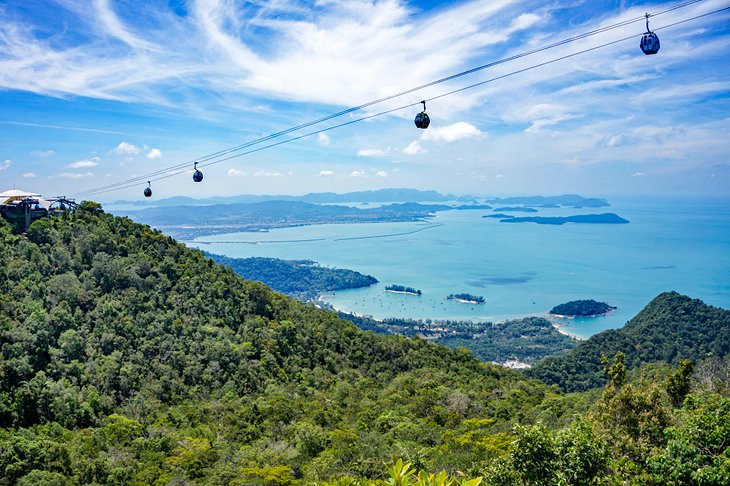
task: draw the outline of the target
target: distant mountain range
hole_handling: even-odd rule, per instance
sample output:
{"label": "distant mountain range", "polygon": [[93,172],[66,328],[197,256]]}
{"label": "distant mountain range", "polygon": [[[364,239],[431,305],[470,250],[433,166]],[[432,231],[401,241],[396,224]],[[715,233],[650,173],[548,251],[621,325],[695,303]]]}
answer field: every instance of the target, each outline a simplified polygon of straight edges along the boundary
{"label": "distant mountain range", "polygon": [[556,196],[526,196],[503,198],[479,197],[468,195],[456,196],[452,194],[443,194],[433,190],[421,190],[409,188],[387,188],[383,189],[351,192],[338,194],[333,192],[311,193],[302,196],[284,195],[252,195],[218,196],[202,199],[197,199],[185,196],[179,196],[157,200],[119,200],[110,204],[115,205],[127,205],[148,207],[226,204],[251,203],[270,201],[290,201],[305,202],[314,204],[347,203],[419,202],[442,202],[446,201],[475,202],[479,200],[485,200],[499,204],[514,204],[531,205],[541,207],[558,207],[562,206],[578,208],[587,207],[604,207],[610,205],[605,199],[587,198],[573,194],[568,194]]}
{"label": "distant mountain range", "polygon": [[431,190],[427,191],[403,188],[384,189],[352,192],[339,194],[331,192],[317,193],[310,193],[302,196],[282,195],[253,195],[219,196],[203,199],[196,199],[184,196],[179,196],[152,201],[148,200],[138,200],[130,201],[126,200],[114,201],[113,205],[158,206],[204,205],[221,204],[252,203],[270,201],[290,201],[305,202],[315,204],[365,202],[371,203],[394,202],[437,202],[458,200],[462,201],[473,200],[472,196],[462,196],[458,197],[451,194],[444,195],[436,191]]}

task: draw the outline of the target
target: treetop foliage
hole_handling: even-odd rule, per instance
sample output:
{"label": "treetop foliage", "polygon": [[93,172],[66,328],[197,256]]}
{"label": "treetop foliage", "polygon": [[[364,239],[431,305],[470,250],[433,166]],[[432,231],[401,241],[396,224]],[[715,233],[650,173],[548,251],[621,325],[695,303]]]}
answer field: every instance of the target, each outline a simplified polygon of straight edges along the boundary
{"label": "treetop foliage", "polygon": [[569,395],[516,372],[477,361],[465,348],[450,349],[415,339],[364,332],[335,315],[274,292],[261,283],[246,281],[226,267],[150,228],[104,213],[99,205],[82,203],[73,214],[33,222],[26,235],[15,234],[0,221],[0,485],[114,484],[123,485],[209,484],[213,485],[382,484],[438,485],[639,484],[727,484],[730,479],[730,406],[726,361],[704,361],[693,368],[660,369],[651,380],[627,372],[625,383],[601,391]]}

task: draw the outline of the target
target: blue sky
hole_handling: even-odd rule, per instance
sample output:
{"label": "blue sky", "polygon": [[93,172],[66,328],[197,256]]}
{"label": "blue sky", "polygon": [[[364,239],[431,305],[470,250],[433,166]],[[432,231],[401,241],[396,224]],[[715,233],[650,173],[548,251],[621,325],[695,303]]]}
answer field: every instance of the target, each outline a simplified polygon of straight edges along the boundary
{"label": "blue sky", "polygon": [[[522,1],[508,0],[431,2],[381,1],[291,1],[247,2],[227,0],[9,0],[0,4],[0,175],[5,185],[52,195],[71,195],[160,170],[471,68],[684,2],[599,1]],[[202,165],[205,181],[194,185],[189,172],[153,182],[155,197],[334,192],[392,187],[411,187],[463,194],[550,194],[573,192],[590,195],[639,194],[730,195],[730,10],[662,29],[672,23],[730,6],[730,1],[706,0],[651,18],[663,46],[656,56],[643,56],[637,45],[645,23],[640,21],[434,86],[332,121],[329,125],[405,105],[625,37],[631,39],[428,102],[432,126],[423,132],[413,125],[416,106],[211,166]],[[140,197],[145,182],[128,188],[91,197],[102,202]]]}

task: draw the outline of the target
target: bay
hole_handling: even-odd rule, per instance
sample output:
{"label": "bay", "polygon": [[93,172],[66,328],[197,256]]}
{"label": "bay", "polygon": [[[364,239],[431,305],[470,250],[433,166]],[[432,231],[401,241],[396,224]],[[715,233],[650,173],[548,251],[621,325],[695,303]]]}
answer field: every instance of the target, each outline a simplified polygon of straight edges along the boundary
{"label": "bay", "polygon": [[[629,220],[630,224],[567,224],[559,226],[528,223],[504,223],[482,216],[494,213],[488,210],[465,210],[440,212],[426,222],[354,224],[329,224],[283,228],[265,232],[249,232],[200,237],[190,244],[206,251],[238,258],[257,256],[290,259],[312,259],[325,266],[351,269],[374,276],[381,282],[373,287],[338,292],[322,298],[339,310],[383,318],[391,317],[491,321],[530,316],[545,316],[554,305],[577,299],[596,299],[618,308],[605,316],[559,321],[564,330],[583,339],[605,329],[621,327],[659,293],[674,290],[722,308],[730,308],[730,199],[640,197],[611,200],[611,208],[538,208],[537,216],[559,216],[613,212]],[[445,299],[454,292],[485,296],[486,304],[474,305]],[[422,297],[384,292],[385,285],[400,284],[423,290]]]}

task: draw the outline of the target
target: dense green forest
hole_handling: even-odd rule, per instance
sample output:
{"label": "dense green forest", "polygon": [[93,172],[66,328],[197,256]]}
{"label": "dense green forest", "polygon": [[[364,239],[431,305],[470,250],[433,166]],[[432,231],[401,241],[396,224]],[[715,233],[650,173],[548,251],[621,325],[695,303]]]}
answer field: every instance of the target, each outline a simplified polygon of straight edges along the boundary
{"label": "dense green forest", "polygon": [[600,315],[606,313],[616,308],[605,303],[596,301],[592,299],[585,300],[577,300],[557,305],[550,310],[550,314],[568,316],[578,316],[587,317]]}
{"label": "dense green forest", "polygon": [[217,263],[231,267],[233,271],[247,279],[262,282],[273,289],[304,301],[314,299],[322,293],[346,289],[365,287],[379,283],[375,277],[346,269],[329,268],[320,266],[315,262],[310,260],[284,260],[280,259],[255,257],[249,258],[235,258],[205,253]]}
{"label": "dense green forest", "polygon": [[726,360],[700,364],[701,375],[693,374],[692,363],[682,362],[679,368],[653,367],[628,375],[620,354],[602,366],[610,381],[604,390],[570,395],[504,368],[479,362],[463,348],[453,350],[421,340],[363,332],[337,316],[271,291],[261,283],[246,281],[227,268],[148,227],[105,214],[97,204],[85,202],[72,215],[36,221],[24,236],[15,234],[0,220],[0,484],[39,485],[84,484],[146,485],[193,484],[466,484],[580,484],[726,484],[730,478],[730,409]]}
{"label": "dense green forest", "polygon": [[695,362],[714,356],[725,357],[730,351],[730,311],[706,305],[701,300],[688,298],[673,291],[659,295],[621,329],[604,331],[581,343],[564,356],[547,358],[529,371],[530,375],[550,384],[556,384],[568,391],[580,391],[602,386],[606,383],[606,376],[601,372],[600,355],[613,355],[619,351],[625,354],[627,367],[634,368],[646,363],[661,361],[676,364],[682,359],[689,359]]}

